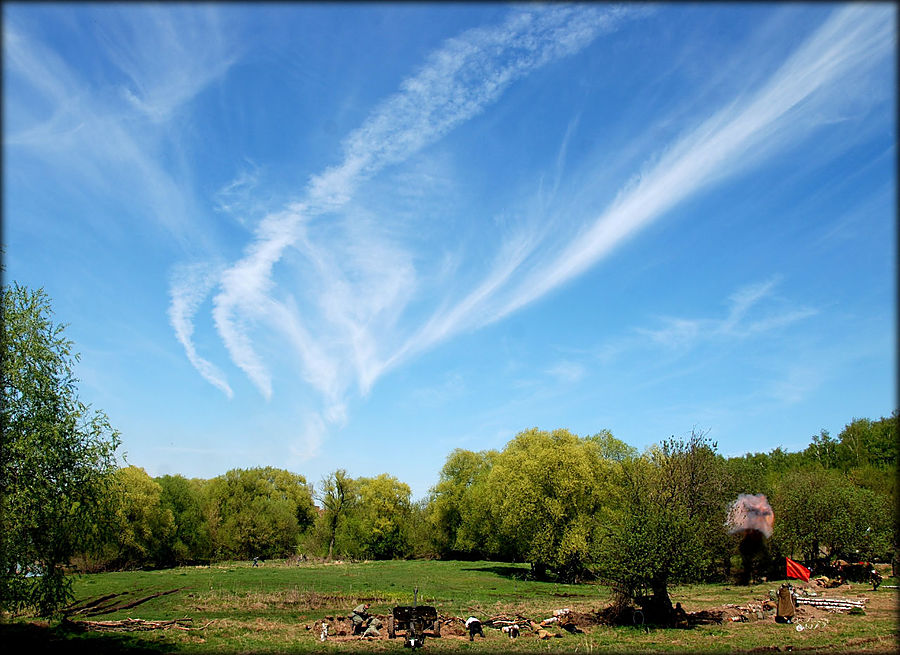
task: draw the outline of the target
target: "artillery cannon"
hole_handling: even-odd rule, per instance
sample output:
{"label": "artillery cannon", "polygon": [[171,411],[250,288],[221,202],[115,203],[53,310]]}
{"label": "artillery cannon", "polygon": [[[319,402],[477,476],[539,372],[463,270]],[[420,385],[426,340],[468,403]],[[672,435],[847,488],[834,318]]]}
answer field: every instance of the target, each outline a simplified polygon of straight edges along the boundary
{"label": "artillery cannon", "polygon": [[422,646],[427,634],[436,637],[440,637],[440,624],[435,606],[417,606],[417,599],[418,587],[414,592],[414,602],[412,606],[395,606],[387,620],[387,630],[389,639],[398,636],[405,637],[404,646],[414,649]]}

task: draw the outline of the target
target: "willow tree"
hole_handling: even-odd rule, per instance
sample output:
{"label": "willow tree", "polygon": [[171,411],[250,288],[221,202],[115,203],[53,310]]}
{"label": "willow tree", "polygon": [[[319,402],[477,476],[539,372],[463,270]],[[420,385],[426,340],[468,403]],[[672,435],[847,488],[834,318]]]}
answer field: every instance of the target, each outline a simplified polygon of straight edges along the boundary
{"label": "willow tree", "polygon": [[609,496],[608,482],[613,464],[602,456],[594,441],[581,438],[564,429],[549,432],[532,429],[518,434],[497,457],[488,480],[493,513],[500,536],[515,548],[514,556],[530,563],[536,577],[543,577],[552,571],[559,580],[575,581],[588,573],[596,558],[599,542],[601,509]]}
{"label": "willow tree", "polygon": [[64,567],[75,553],[84,552],[95,538],[102,543],[105,520],[102,512],[120,438],[103,412],[93,411],[79,400],[74,368],[79,357],[64,334],[65,326],[53,322],[50,300],[43,290],[34,291],[14,283],[3,288],[0,333],[2,376],[0,470],[0,608],[13,612],[29,608],[49,617],[71,598],[71,577],[64,574]]}
{"label": "willow tree", "polygon": [[247,559],[254,557],[271,558],[288,556],[296,552],[299,537],[314,524],[315,514],[311,489],[304,476],[274,467],[258,467],[249,469],[233,469],[211,480],[206,488],[207,522],[212,545],[217,556]]}
{"label": "willow tree", "polygon": [[434,544],[441,556],[448,558],[478,558],[489,559],[503,556],[503,545],[497,537],[498,533],[492,516],[487,484],[491,471],[499,453],[495,450],[476,452],[456,448],[449,454],[439,476],[439,481],[430,491],[427,514]]}

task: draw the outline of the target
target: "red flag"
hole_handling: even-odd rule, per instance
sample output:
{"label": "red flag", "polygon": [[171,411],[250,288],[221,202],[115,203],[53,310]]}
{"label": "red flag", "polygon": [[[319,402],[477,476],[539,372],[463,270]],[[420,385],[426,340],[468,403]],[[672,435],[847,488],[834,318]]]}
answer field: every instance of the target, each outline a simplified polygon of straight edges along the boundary
{"label": "red flag", "polygon": [[808,582],[810,578],[810,570],[789,558],[786,558],[786,577],[791,578],[796,578]]}

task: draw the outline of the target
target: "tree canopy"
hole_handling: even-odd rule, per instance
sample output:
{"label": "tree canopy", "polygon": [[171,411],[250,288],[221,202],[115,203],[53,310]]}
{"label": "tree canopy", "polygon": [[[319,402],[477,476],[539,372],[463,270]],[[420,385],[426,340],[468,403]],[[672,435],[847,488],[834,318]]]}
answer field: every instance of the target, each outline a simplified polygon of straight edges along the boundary
{"label": "tree canopy", "polygon": [[44,615],[51,615],[70,598],[71,580],[65,576],[63,567],[75,553],[103,537],[104,518],[99,515],[111,478],[120,437],[101,411],[93,411],[78,399],[74,367],[79,358],[64,333],[65,326],[54,323],[50,300],[45,293],[14,284],[3,289],[0,341],[2,349],[2,397],[0,403],[2,422],[2,447],[0,451],[0,514],[4,523],[0,540],[0,606],[12,612],[31,606]]}
{"label": "tree canopy", "polygon": [[610,468],[601,456],[602,450],[589,440],[582,439],[566,430],[547,432],[534,429],[518,434],[500,454],[490,475],[489,484],[492,491],[492,508],[500,533],[515,549],[515,555],[532,564],[538,577],[550,570],[562,579],[573,580],[585,573],[589,564],[594,560],[599,526],[598,519],[604,502],[608,498],[607,484]]}
{"label": "tree canopy", "polygon": [[711,535],[725,532],[723,524],[728,500],[724,493],[724,466],[715,453],[715,446],[701,433],[694,432],[688,439],[670,439],[647,451],[643,456],[624,460],[619,468],[613,485],[615,501],[606,514],[601,567],[604,577],[616,583],[629,596],[637,595],[643,590],[650,590],[664,612],[672,612],[668,591],[669,585],[699,579],[715,553],[709,548]]}

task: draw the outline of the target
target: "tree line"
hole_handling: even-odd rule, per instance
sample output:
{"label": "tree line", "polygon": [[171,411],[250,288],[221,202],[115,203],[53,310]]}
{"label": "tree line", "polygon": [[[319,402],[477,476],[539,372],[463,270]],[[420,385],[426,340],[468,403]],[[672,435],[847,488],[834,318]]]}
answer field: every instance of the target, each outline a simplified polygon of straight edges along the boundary
{"label": "tree line", "polygon": [[486,559],[530,563],[535,577],[572,581],[600,576],[633,587],[640,580],[654,582],[661,589],[670,582],[727,579],[740,564],[737,537],[724,525],[729,507],[739,494],[765,494],[775,514],[774,531],[757,559],[781,561],[786,556],[812,564],[823,558],[891,561],[896,541],[896,414],[890,418],[852,420],[835,439],[823,431],[802,451],[757,453],[724,458],[706,435],[696,432],[685,438],[670,437],[640,453],[605,430],[583,438],[564,429],[545,431],[534,428],[517,434],[501,451],[452,450],[426,498],[413,503],[409,486],[391,475],[355,478],[338,469],[312,485],[301,475],[273,467],[234,469],[212,479],[188,479],[177,474],[153,478],[133,465],[113,471],[104,513],[114,524],[109,541],[80,555],[80,565],[91,570],[166,566],[234,559],[308,557],[351,559],[435,558]]}
{"label": "tree line", "polygon": [[105,542],[80,552],[75,559],[80,569],[92,571],[209,563],[214,561],[326,556],[356,559],[386,559],[412,556],[410,527],[413,511],[409,486],[386,474],[370,478],[351,478],[343,471],[334,472],[316,488],[301,475],[273,467],[234,469],[212,479],[188,479],[180,475],[149,476],[141,467],[129,466],[113,470],[103,513],[110,525],[99,530],[108,536]]}
{"label": "tree line", "polygon": [[[896,561],[900,542],[896,508],[897,410],[888,418],[851,420],[835,438],[823,430],[799,453],[782,449],[725,458],[704,432],[668,438],[640,452],[605,429],[588,436],[533,428],[519,433],[500,450],[452,450],[426,498],[413,502],[409,485],[388,474],[355,478],[338,469],[313,484],[300,474],[272,467],[231,470],[211,479],[189,479],[179,475],[152,477],[139,467],[114,465],[119,436],[104,414],[79,402],[73,368],[78,356],[53,318],[46,294],[16,285],[3,288],[2,353],[2,448],[0,452],[0,610],[13,611],[30,606],[49,615],[71,594],[67,564],[88,571],[168,566],[238,559],[309,557],[352,559],[430,558],[485,559],[529,563],[534,577],[569,582],[599,578],[632,597],[649,591],[669,608],[668,587],[679,582],[729,580],[737,567],[755,566],[757,575],[776,575],[786,556],[814,565],[823,558]],[[765,494],[775,514],[774,532],[750,555],[724,523],[730,506],[739,494]]]}

